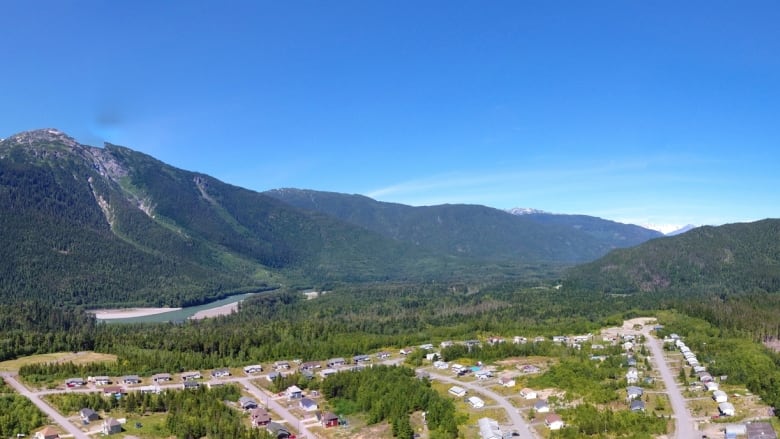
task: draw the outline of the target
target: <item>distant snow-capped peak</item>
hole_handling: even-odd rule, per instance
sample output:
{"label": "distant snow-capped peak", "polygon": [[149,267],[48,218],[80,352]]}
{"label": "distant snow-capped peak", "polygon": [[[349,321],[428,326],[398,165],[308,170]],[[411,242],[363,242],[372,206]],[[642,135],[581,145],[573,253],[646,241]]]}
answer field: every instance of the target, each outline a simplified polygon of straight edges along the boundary
{"label": "distant snow-capped peak", "polygon": [[680,234],[697,227],[697,226],[690,224],[683,226],[679,224],[665,224],[645,223],[640,225],[645,228],[658,231],[662,233],[667,236],[672,236]]}
{"label": "distant snow-capped peak", "polygon": [[515,208],[507,209],[507,213],[508,212],[514,215],[540,214],[547,213],[546,211],[541,210],[532,208],[516,207]]}

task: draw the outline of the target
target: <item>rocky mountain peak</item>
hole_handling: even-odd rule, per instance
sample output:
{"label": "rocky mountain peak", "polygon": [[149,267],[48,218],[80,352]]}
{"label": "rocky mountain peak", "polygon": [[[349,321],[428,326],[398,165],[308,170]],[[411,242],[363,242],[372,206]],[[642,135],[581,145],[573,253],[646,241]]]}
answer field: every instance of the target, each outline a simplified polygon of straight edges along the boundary
{"label": "rocky mountain peak", "polygon": [[23,145],[32,145],[38,143],[58,143],[72,148],[80,145],[77,141],[60,130],[53,128],[47,128],[43,129],[40,129],[18,133],[8,138],[7,140]]}

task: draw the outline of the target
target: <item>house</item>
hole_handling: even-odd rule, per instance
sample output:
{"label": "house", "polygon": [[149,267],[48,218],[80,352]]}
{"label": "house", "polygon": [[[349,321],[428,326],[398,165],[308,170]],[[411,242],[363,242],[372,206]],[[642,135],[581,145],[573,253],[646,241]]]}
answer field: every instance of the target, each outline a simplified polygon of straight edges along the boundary
{"label": "house", "polygon": [[747,439],[777,439],[778,437],[771,424],[767,422],[752,422],[746,426]]}
{"label": "house", "polygon": [[288,361],[276,361],[273,366],[274,370],[278,371],[290,369],[290,365]]}
{"label": "house", "polygon": [[520,371],[525,374],[531,374],[538,373],[542,370],[540,368],[534,365],[525,365],[521,367],[519,365]]}
{"label": "house", "polygon": [[440,358],[440,354],[435,352],[430,352],[432,353],[427,353],[425,358],[426,358],[427,361],[435,361],[439,359]]}
{"label": "house", "polygon": [[216,381],[211,381],[207,383],[206,384],[207,388],[211,389],[224,386],[225,384],[224,382]]}
{"label": "house", "polygon": [[196,381],[190,381],[192,380],[188,381],[184,381],[183,384],[183,389],[188,390],[194,390],[199,388],[201,384]]}
{"label": "house", "polygon": [[404,348],[399,351],[401,355],[405,356],[408,355],[413,352],[412,348]]}
{"label": "house", "polygon": [[104,395],[107,395],[120,396],[126,393],[125,389],[120,386],[107,386],[103,388],[103,390]]}
{"label": "house", "polygon": [[476,409],[483,408],[485,404],[483,400],[481,398],[474,396],[470,396],[472,397],[467,398],[467,402],[471,407]]}
{"label": "house", "polygon": [[216,369],[211,372],[211,377],[214,378],[219,378],[231,376],[231,371],[227,368],[219,368],[221,369]]}
{"label": "house", "polygon": [[276,439],[289,439],[292,435],[283,425],[275,422],[269,422],[266,426],[267,431]]}
{"label": "house", "polygon": [[627,351],[629,351],[633,350],[634,346],[634,343],[629,341],[628,341],[624,343],[623,342],[622,348]]}
{"label": "house", "polygon": [[440,343],[440,347],[443,349],[454,345],[454,343],[455,342],[447,340],[449,341],[443,341]]}
{"label": "house", "polygon": [[389,352],[383,351],[376,354],[376,357],[381,360],[389,358],[391,355]]}
{"label": "house", "polygon": [[323,413],[325,414],[320,413],[319,418],[318,416],[320,422],[323,427],[327,428],[337,426],[339,425],[339,418],[334,413],[330,412]]}
{"label": "house", "polygon": [[152,381],[156,383],[172,381],[172,377],[170,373],[160,373],[152,376]]}
{"label": "house", "polygon": [[319,408],[318,407],[317,403],[313,400],[309,398],[301,398],[299,405],[304,411],[311,412],[315,411]]}
{"label": "house", "polygon": [[486,380],[492,377],[492,372],[491,372],[487,370],[481,370],[475,373],[475,377],[479,380]]}
{"label": "house", "polygon": [[549,413],[550,411],[550,407],[547,401],[545,400],[538,400],[534,405],[534,410],[538,413]]}
{"label": "house", "polygon": [[96,376],[92,378],[92,381],[96,384],[94,385],[100,386],[107,385],[112,383],[110,377],[106,376]]}
{"label": "house", "polygon": [[100,418],[97,412],[90,408],[82,408],[79,412],[79,416],[83,423],[87,423],[99,420]]}
{"label": "house", "polygon": [[478,426],[480,433],[481,439],[503,439],[504,436],[501,430],[497,421],[490,418],[482,418],[478,420]]}
{"label": "house", "polygon": [[468,340],[464,342],[465,345],[470,348],[475,346],[479,346],[480,344],[481,343],[477,340]]}
{"label": "house", "polygon": [[330,368],[326,368],[319,372],[319,374],[322,378],[326,378],[329,376],[334,374],[338,372],[336,369]]}
{"label": "house", "polygon": [[627,359],[627,363],[626,361],[627,366],[632,367],[636,367],[637,365],[637,361],[633,356],[629,356]]}
{"label": "house", "polygon": [[203,378],[202,377],[199,371],[189,371],[191,372],[186,372],[181,374],[181,379],[184,381],[188,381],[195,380]]}
{"label": "house", "polygon": [[272,382],[278,378],[282,376],[281,372],[273,371],[267,374],[266,377],[268,381]]}
{"label": "house", "polygon": [[635,368],[629,368],[629,369],[625,376],[626,376],[626,380],[628,384],[633,384],[638,382],[639,375],[637,369]]}
{"label": "house", "polygon": [[627,398],[628,400],[632,400],[640,398],[643,394],[643,388],[636,386],[628,386],[626,390],[627,390]]}
{"label": "house", "polygon": [[706,370],[707,369],[703,366],[699,365],[695,366],[693,366],[693,369],[695,373],[705,372]]}
{"label": "house", "polygon": [[722,403],[727,402],[728,398],[727,394],[723,391],[719,390],[715,390],[717,391],[714,391],[712,396],[713,400],[718,403]]}
{"label": "house", "polygon": [[271,422],[271,418],[266,409],[257,407],[259,408],[252,409],[251,416],[252,427],[266,426]]}
{"label": "house", "polygon": [[263,371],[263,369],[262,365],[257,364],[259,365],[253,365],[245,366],[243,369],[245,374],[253,374],[258,373]]}
{"label": "house", "polygon": [[371,361],[371,357],[367,355],[354,355],[356,356],[352,357],[352,362],[356,364],[363,363],[367,363]]}
{"label": "house", "polygon": [[514,378],[510,376],[501,376],[498,381],[504,387],[514,387],[516,383]]}
{"label": "house", "polygon": [[447,391],[451,394],[457,397],[462,397],[466,395],[467,393],[466,389],[463,388],[458,386],[453,386]]}
{"label": "house", "polygon": [[327,365],[330,368],[335,368],[343,366],[346,364],[346,360],[344,358],[338,357],[339,358],[335,358],[328,360]]}
{"label": "house", "polygon": [[123,377],[122,376],[121,381],[122,383],[130,385],[137,384],[141,383],[141,378],[137,375],[128,375]]}
{"label": "house", "polygon": [[252,410],[257,408],[258,406],[257,402],[253,399],[253,398],[244,396],[239,398],[238,403],[240,407],[244,410]]}
{"label": "house", "polygon": [[434,348],[433,344],[427,343],[429,344],[424,344],[420,346],[420,349],[428,351],[433,350]]}
{"label": "house", "polygon": [[447,362],[439,361],[435,361],[433,364],[435,368],[440,369],[447,369],[449,368],[449,364]]}
{"label": "house", "polygon": [[302,398],[302,389],[301,389],[297,386],[294,385],[289,387],[286,390],[286,394],[288,399],[298,399]]}
{"label": "house", "polygon": [[59,439],[60,437],[58,432],[53,428],[48,426],[40,430],[34,434],[34,439]]}
{"label": "house", "polygon": [[552,413],[545,416],[545,425],[551,430],[560,430],[564,425],[562,418],[557,414]]}
{"label": "house", "polygon": [[537,393],[535,390],[528,388],[523,388],[520,392],[520,396],[525,399],[527,400],[536,399],[537,397]]}
{"label": "house", "polygon": [[719,411],[722,416],[734,416],[735,414],[735,409],[733,405],[733,404],[723,401],[725,402],[720,402],[718,406]]}
{"label": "house", "polygon": [[714,391],[719,390],[719,384],[713,381],[708,382],[704,383],[704,385],[707,391]]}
{"label": "house", "polygon": [[457,363],[453,363],[450,368],[453,372],[458,373],[461,371],[466,369],[465,366],[461,365]]}
{"label": "house", "polygon": [[148,394],[146,393],[154,394],[158,394],[160,393],[160,389],[159,385],[154,384],[156,385],[153,385],[138,387],[134,389],[142,394]]}
{"label": "house", "polygon": [[541,336],[538,336],[534,338],[534,343],[541,343],[546,341],[545,337]]}
{"label": "house", "polygon": [[747,428],[746,424],[729,424],[725,426],[725,435],[727,439],[732,438],[736,439],[737,436],[743,436],[747,435]]}
{"label": "house", "polygon": [[505,341],[505,339],[501,337],[497,337],[493,336],[487,339],[487,343],[490,345],[495,345],[506,342]]}
{"label": "house", "polygon": [[65,385],[70,388],[83,386],[87,384],[86,381],[81,378],[70,378],[65,381]]}
{"label": "house", "polygon": [[593,344],[592,346],[591,344],[591,349],[594,350],[604,350],[605,348],[605,346],[601,344]]}
{"label": "house", "polygon": [[702,383],[711,382],[709,381],[714,381],[713,377],[707,372],[701,372],[697,374],[697,375]]}
{"label": "house", "polygon": [[527,339],[526,337],[516,336],[514,337],[513,338],[513,343],[516,344],[526,344],[528,340]]}
{"label": "house", "polygon": [[633,400],[632,400],[629,406],[629,410],[632,411],[644,411],[645,409],[645,402],[640,399],[635,399]]}
{"label": "house", "polygon": [[119,433],[122,431],[122,427],[120,423],[114,418],[109,418],[105,420],[104,419],[101,430],[103,434],[108,435]]}
{"label": "house", "polygon": [[302,363],[299,367],[299,370],[303,371],[310,370],[308,371],[313,371],[322,367],[320,362],[316,361],[308,361],[310,362],[306,362]]}

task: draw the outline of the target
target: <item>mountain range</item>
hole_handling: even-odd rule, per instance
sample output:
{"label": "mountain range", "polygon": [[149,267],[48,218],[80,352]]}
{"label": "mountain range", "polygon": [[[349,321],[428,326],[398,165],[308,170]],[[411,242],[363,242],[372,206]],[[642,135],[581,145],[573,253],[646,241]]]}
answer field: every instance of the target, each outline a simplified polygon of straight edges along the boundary
{"label": "mountain range", "polygon": [[660,232],[583,215],[557,215],[535,210],[512,213],[480,205],[409,206],[377,201],[364,196],[296,189],[280,189],[260,193],[227,184],[207,175],[170,166],[150,156],[122,146],[106,144],[101,148],[83,145],[58,130],[46,129],[19,133],[0,141],[0,254],[0,297],[12,299],[45,298],[53,302],[89,306],[125,305],[191,305],[234,293],[290,285],[308,285],[332,282],[413,281],[512,278],[530,275],[558,276],[559,268],[596,260],[613,250],[659,241]]}

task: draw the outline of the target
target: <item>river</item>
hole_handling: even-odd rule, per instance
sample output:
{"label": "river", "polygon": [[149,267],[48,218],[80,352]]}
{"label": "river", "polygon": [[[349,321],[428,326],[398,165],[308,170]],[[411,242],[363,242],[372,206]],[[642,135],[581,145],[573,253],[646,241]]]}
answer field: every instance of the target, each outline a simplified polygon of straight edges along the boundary
{"label": "river", "polygon": [[235,295],[231,296],[205,304],[177,309],[167,312],[144,316],[107,319],[97,319],[101,322],[112,323],[150,323],[173,322],[182,322],[193,316],[200,311],[208,310],[239,302],[256,294],[262,294],[257,292]]}

